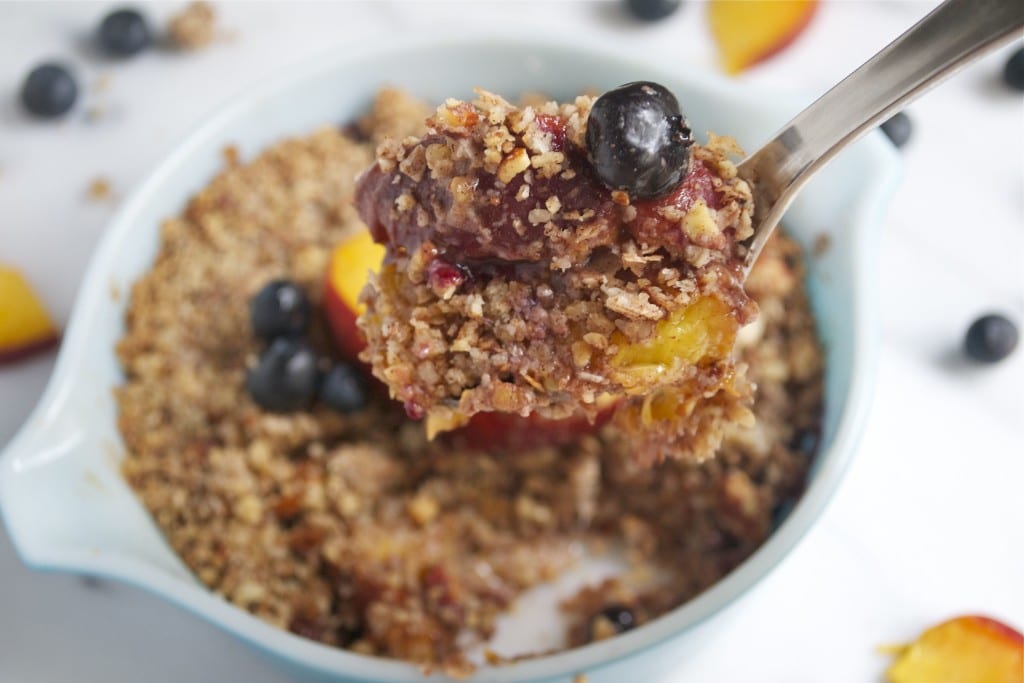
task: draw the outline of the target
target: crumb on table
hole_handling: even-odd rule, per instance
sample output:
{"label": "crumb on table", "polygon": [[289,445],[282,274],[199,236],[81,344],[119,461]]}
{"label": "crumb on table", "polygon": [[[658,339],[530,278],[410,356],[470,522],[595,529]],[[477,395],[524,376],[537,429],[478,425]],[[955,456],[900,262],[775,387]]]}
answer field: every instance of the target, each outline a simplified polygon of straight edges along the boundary
{"label": "crumb on table", "polygon": [[207,2],[200,1],[191,3],[182,10],[171,17],[167,25],[167,35],[170,42],[174,47],[192,51],[207,47],[215,39],[216,23],[216,13],[212,5]]}
{"label": "crumb on table", "polygon": [[811,252],[815,258],[819,258],[825,255],[831,247],[831,234],[823,232],[816,236],[813,242]]}
{"label": "crumb on table", "polygon": [[98,93],[107,91],[110,87],[112,82],[112,76],[108,73],[102,73],[97,76],[93,82],[93,90]]}
{"label": "crumb on table", "polygon": [[87,188],[87,196],[90,200],[99,201],[110,200],[113,196],[113,188],[109,180],[102,176],[97,176],[91,180]]}

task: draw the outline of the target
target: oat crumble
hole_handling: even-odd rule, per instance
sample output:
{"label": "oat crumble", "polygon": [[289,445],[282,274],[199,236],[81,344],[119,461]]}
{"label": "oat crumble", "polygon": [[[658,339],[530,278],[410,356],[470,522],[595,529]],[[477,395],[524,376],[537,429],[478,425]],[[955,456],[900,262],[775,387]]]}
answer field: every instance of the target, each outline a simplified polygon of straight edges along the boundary
{"label": "oat crumble", "polygon": [[756,306],[743,292],[741,270],[751,229],[752,193],[728,156],[739,150],[730,138],[711,136],[707,145],[694,147],[688,174],[666,198],[633,202],[625,191],[610,191],[596,179],[582,145],[593,97],[579,96],[573,103],[517,107],[491,92],[480,91],[473,103],[449,99],[428,119],[426,135],[380,140],[376,164],[362,176],[355,202],[376,240],[389,250],[384,266],[362,296],[367,309],[360,322],[369,345],[362,357],[412,415],[425,414],[431,434],[460,426],[477,413],[496,411],[558,419],[582,413],[593,420],[601,411],[601,396],[626,396],[618,411],[620,426],[637,430],[637,459],[652,463],[666,456],[704,458],[719,445],[726,421],[749,422],[750,383],[729,354],[738,328],[756,318]]}

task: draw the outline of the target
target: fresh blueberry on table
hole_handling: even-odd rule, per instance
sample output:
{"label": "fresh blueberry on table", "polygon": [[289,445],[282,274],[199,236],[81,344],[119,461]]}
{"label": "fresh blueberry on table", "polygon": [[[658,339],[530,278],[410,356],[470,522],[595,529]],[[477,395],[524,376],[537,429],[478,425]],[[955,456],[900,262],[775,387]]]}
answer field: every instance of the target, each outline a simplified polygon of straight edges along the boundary
{"label": "fresh blueberry on table", "polygon": [[145,17],[136,9],[124,8],[113,11],[105,16],[98,29],[98,37],[100,45],[107,54],[124,57],[135,55],[149,46],[152,41],[150,30]]}
{"label": "fresh blueberry on table", "polygon": [[294,411],[308,406],[316,394],[318,382],[318,360],[316,355],[305,343],[289,338],[280,338],[273,341],[261,355],[257,364],[248,371],[245,382],[246,390],[255,402],[264,409],[280,412]]}
{"label": "fresh blueberry on table", "polygon": [[250,305],[250,313],[253,332],[258,337],[268,341],[277,337],[301,335],[307,330],[311,315],[311,308],[307,295],[295,282],[281,279],[269,282],[252,299]]}
{"label": "fresh blueberry on table", "polygon": [[330,369],[323,381],[320,390],[320,398],[328,407],[340,413],[346,414],[360,411],[368,404],[368,393],[366,383],[358,368],[346,363],[339,363]]}
{"label": "fresh blueberry on table", "polygon": [[1013,89],[1020,91],[1024,91],[1024,46],[1013,53],[1005,64],[1003,72],[1004,82]]}
{"label": "fresh blueberry on table", "polygon": [[652,198],[665,194],[680,182],[687,171],[692,135],[674,95],[663,86],[650,82],[633,82],[606,92],[594,102],[588,120],[586,135],[586,146],[589,158],[598,177],[610,188],[628,192],[632,198]]}
{"label": "fresh blueberry on table", "polygon": [[75,103],[78,93],[78,86],[71,72],[65,66],[55,63],[45,63],[33,69],[28,75],[24,82],[20,93],[22,104],[29,113],[41,118],[55,118],[68,112]]}
{"label": "fresh blueberry on table", "polygon": [[996,363],[1008,357],[1015,349],[1019,340],[1019,332],[1016,325],[1010,319],[998,314],[988,314],[977,319],[969,326],[965,339],[965,349],[968,356],[977,361],[985,363]]}
{"label": "fresh blueberry on table", "polygon": [[903,112],[899,112],[882,123],[880,127],[883,132],[897,148],[903,147],[910,139],[912,132],[912,123],[908,115]]}
{"label": "fresh blueberry on table", "polygon": [[588,636],[591,641],[599,640],[628,631],[636,626],[636,618],[634,612],[626,606],[615,604],[607,606],[598,613],[592,617],[588,625]]}
{"label": "fresh blueberry on table", "polygon": [[626,0],[625,2],[627,9],[631,15],[640,20],[650,22],[658,21],[662,19],[666,18],[678,10],[681,5],[681,0]]}

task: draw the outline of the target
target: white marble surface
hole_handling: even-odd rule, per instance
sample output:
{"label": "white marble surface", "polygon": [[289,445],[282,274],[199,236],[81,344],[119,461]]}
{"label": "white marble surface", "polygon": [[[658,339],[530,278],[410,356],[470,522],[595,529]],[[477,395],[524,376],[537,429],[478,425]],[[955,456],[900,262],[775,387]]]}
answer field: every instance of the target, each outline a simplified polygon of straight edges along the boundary
{"label": "white marble surface", "polygon": [[[889,214],[877,273],[882,285],[883,353],[873,412],[857,460],[821,522],[778,569],[715,623],[718,636],[699,656],[682,663],[671,681],[858,682],[879,680],[886,660],[875,652],[877,644],[908,639],[933,622],[961,613],[987,613],[1024,628],[1024,352],[995,368],[970,367],[957,356],[963,332],[973,316],[995,309],[1024,321],[1024,99],[999,85],[1007,49],[975,65],[912,106],[914,138],[905,150],[905,180]],[[692,1],[670,20],[650,28],[628,22],[613,2],[543,2],[234,3],[221,5],[225,26],[237,32],[236,38],[188,58],[154,52],[125,63],[105,62],[88,49],[88,34],[106,7],[104,3],[0,2],[0,261],[23,268],[58,321],[66,321],[84,265],[118,201],[210,111],[272,70],[354,39],[400,40],[400,34],[445,22],[476,33],[493,22],[514,22],[528,32],[584,32],[595,40],[635,45],[638,52],[683,68],[710,68],[712,53],[699,4]],[[262,656],[180,610],[128,587],[31,572],[22,566],[0,530],[0,682],[286,680]],[[935,2],[859,1],[828,1],[797,45],[743,76],[744,80],[818,92],[849,71],[931,8]],[[85,95],[77,112],[59,124],[29,122],[14,105],[14,93],[29,66],[46,57],[61,57],[78,67]],[[0,370],[0,446],[11,437],[40,394],[52,367],[52,355]],[[97,175],[109,179],[117,196],[109,203],[86,200],[86,186]],[[176,5],[160,3],[147,7],[154,18],[164,17]],[[100,106],[104,116],[90,122],[83,111]]]}

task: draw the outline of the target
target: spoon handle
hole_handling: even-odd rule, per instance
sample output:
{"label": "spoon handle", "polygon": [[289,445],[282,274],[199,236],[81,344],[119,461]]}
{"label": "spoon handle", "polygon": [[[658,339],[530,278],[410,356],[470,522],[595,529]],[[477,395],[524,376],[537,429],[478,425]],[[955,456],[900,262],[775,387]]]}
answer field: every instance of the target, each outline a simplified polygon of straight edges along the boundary
{"label": "spoon handle", "polygon": [[1021,34],[1024,24],[1024,0],[947,0],[800,113],[763,147],[740,164],[740,174],[754,183],[756,200],[755,229],[746,263],[749,270],[787,207],[806,180],[840,151],[930,88],[962,67]]}

